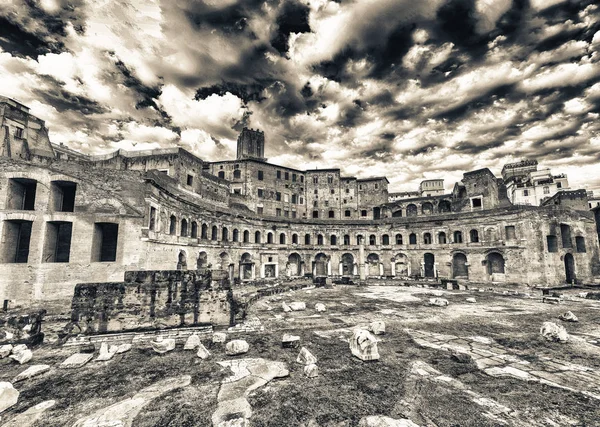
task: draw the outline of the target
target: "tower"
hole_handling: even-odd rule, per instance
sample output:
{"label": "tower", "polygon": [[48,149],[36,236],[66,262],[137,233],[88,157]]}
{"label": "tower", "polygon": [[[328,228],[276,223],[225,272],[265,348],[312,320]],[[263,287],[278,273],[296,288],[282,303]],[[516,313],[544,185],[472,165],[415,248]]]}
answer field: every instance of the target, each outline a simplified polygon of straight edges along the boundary
{"label": "tower", "polygon": [[237,140],[237,160],[246,159],[254,159],[263,161],[267,161],[264,155],[264,132],[244,127]]}

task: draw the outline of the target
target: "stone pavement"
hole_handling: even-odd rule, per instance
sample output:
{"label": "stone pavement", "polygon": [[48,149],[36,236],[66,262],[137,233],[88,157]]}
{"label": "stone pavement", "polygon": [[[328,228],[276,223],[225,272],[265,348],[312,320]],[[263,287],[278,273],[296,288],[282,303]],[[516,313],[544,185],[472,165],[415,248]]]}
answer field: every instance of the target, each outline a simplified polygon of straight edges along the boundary
{"label": "stone pavement", "polygon": [[441,350],[468,354],[482,371],[493,377],[512,377],[520,380],[537,382],[555,387],[582,394],[600,401],[600,371],[584,366],[573,364],[569,362],[542,357],[534,362],[527,361],[509,353],[504,347],[499,345],[492,339],[478,336],[462,337],[434,333],[409,329],[404,329],[412,338],[414,342],[421,346]]}

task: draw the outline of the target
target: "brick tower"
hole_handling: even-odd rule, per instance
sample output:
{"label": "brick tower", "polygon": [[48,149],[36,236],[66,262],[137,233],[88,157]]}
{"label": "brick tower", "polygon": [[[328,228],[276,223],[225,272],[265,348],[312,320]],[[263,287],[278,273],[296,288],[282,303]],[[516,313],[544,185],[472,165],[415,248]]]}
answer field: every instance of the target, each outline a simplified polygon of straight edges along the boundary
{"label": "brick tower", "polygon": [[237,160],[246,159],[254,159],[263,161],[267,161],[264,155],[264,132],[244,127],[237,140]]}

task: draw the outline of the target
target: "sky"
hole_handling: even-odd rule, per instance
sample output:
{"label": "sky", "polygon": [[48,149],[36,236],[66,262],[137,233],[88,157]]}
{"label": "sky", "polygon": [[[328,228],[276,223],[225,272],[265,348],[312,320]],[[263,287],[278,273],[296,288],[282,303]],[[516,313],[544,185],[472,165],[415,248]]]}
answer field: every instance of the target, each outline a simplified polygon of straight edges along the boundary
{"label": "sky", "polygon": [[600,191],[600,7],[592,0],[260,0],[4,0],[0,2],[0,93],[28,105],[32,113],[46,121],[52,141],[88,153],[182,146],[207,161],[234,159],[237,135],[244,126],[265,131],[265,153],[270,162],[296,168],[341,168],[344,176],[388,176],[391,191],[414,191],[422,179],[444,178],[448,190],[466,171],[487,167],[499,176],[504,163],[533,158],[556,174],[567,173],[571,187]]}

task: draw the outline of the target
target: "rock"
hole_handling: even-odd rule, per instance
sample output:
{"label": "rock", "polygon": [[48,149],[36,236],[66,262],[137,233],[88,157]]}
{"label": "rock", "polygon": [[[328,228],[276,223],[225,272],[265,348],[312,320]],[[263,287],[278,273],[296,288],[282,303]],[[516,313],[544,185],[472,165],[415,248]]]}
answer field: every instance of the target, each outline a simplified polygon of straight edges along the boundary
{"label": "rock", "polygon": [[369,327],[369,331],[370,331],[375,335],[381,335],[385,334],[385,329],[386,327],[384,322],[382,321],[375,321],[370,323]]}
{"label": "rock", "polygon": [[453,360],[459,363],[463,363],[465,364],[469,363],[473,360],[471,356],[467,353],[457,351],[453,351],[451,357]]}
{"label": "rock", "polygon": [[7,409],[13,406],[18,402],[19,392],[15,389],[11,383],[7,382],[0,382],[0,413],[4,412]]}
{"label": "rock", "polygon": [[306,306],[305,302],[293,302],[288,306],[290,307],[292,311],[302,311],[306,310]]}
{"label": "rock", "polygon": [[296,362],[304,365],[315,364],[317,363],[317,359],[309,350],[304,347],[302,347],[298,356],[296,360]]}
{"label": "rock", "polygon": [[99,355],[96,361],[107,361],[111,359],[115,355],[118,348],[118,346],[110,346],[110,349],[106,342],[102,342],[99,352]]}
{"label": "rock", "polygon": [[318,312],[324,312],[326,311],[326,307],[325,305],[321,303],[317,303],[316,305],[315,303],[315,310]]}
{"label": "rock", "polygon": [[2,359],[6,357],[12,352],[13,347],[11,344],[8,344],[0,346],[0,359]]}
{"label": "rock", "polygon": [[197,357],[198,357],[204,360],[210,357],[210,353],[202,343],[200,342],[198,346]]}
{"label": "rock", "polygon": [[159,339],[155,341],[151,341],[150,343],[154,351],[160,354],[162,354],[166,353],[175,349],[175,339]]}
{"label": "rock", "polygon": [[226,344],[226,354],[231,356],[236,355],[243,354],[249,351],[249,344],[244,340],[232,340]]}
{"label": "rock", "polygon": [[124,353],[130,351],[132,347],[132,345],[128,343],[125,343],[118,346],[116,352],[114,353],[119,354]]}
{"label": "rock", "polygon": [[26,345],[23,344],[15,346],[12,350],[12,354],[9,357],[20,364],[28,363],[32,358],[33,355],[31,350],[28,349]]}
{"label": "rock", "polygon": [[79,368],[83,366],[89,362],[93,357],[93,353],[75,353],[61,363],[60,368],[66,368],[70,369],[75,368]]}
{"label": "rock", "polygon": [[429,292],[426,294],[436,297],[442,297],[444,294],[444,292],[439,290],[434,290]]}
{"label": "rock", "polygon": [[388,417],[379,415],[375,415],[362,418],[359,423],[357,427],[420,427],[408,419],[395,419]]}
{"label": "rock", "polygon": [[581,292],[576,295],[580,298],[585,298],[583,299],[587,298],[588,292]]}
{"label": "rock", "polygon": [[564,327],[552,322],[544,322],[541,328],[540,333],[546,340],[551,341],[560,342],[564,342],[568,341],[568,333]]}
{"label": "rock", "polygon": [[578,318],[570,311],[569,311],[565,313],[564,313],[559,316],[559,319],[563,321],[574,322],[578,322]]}
{"label": "rock", "polygon": [[195,350],[201,343],[200,337],[196,334],[193,334],[188,337],[184,346],[184,350]]}
{"label": "rock", "polygon": [[96,344],[90,343],[86,343],[88,344],[83,344],[79,346],[79,353],[95,353],[96,350],[95,345]]}
{"label": "rock", "polygon": [[225,343],[227,339],[227,334],[222,332],[215,332],[217,333],[213,333],[212,340],[212,342],[213,344],[218,343]]}
{"label": "rock", "polygon": [[429,305],[436,306],[445,307],[443,306],[448,306],[449,303],[447,299],[441,298],[433,298],[429,299]]}
{"label": "rock", "polygon": [[1,427],[31,427],[39,420],[43,417],[45,411],[49,409],[55,405],[56,401],[52,400],[48,400],[40,403],[29,408],[24,412],[18,414],[8,422]]}
{"label": "rock", "polygon": [[354,356],[364,361],[378,360],[380,357],[377,346],[378,340],[369,331],[358,329],[354,331],[353,335],[350,339],[349,344],[351,352]]}
{"label": "rock", "polygon": [[468,298],[466,300],[467,303],[476,303],[476,299],[472,297]]}
{"label": "rock", "polygon": [[293,310],[284,302],[282,302],[282,308],[284,312],[290,312]]}
{"label": "rock", "polygon": [[42,364],[40,365],[34,365],[28,368],[24,371],[19,374],[13,379],[13,383],[19,382],[39,375],[51,369],[49,365]]}
{"label": "rock", "polygon": [[306,377],[313,378],[318,376],[319,375],[318,368],[316,364],[312,363],[313,364],[308,364],[304,366],[304,374]]}
{"label": "rock", "polygon": [[300,341],[300,337],[298,336],[288,334],[284,334],[282,338],[282,347],[285,348],[298,348],[299,346]]}

